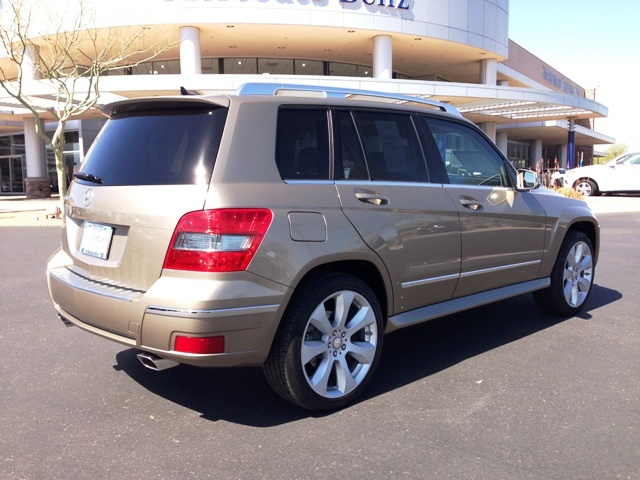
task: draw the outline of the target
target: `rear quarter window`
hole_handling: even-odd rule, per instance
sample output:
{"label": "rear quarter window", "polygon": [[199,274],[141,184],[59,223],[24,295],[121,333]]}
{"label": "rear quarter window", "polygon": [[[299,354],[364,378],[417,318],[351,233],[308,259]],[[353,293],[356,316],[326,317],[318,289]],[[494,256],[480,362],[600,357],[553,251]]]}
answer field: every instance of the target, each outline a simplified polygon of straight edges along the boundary
{"label": "rear quarter window", "polygon": [[285,180],[328,180],[330,175],[328,110],[311,108],[293,109],[282,108],[278,114],[276,149],[276,162],[281,177]]}
{"label": "rear quarter window", "polygon": [[[152,185],[205,184],[209,182],[217,154],[228,109],[211,106],[199,106],[195,108],[168,109],[156,108],[150,111],[137,111],[114,116],[105,125],[93,145],[80,170],[100,178],[103,185],[110,186],[139,185]],[[81,184],[86,182],[78,179]]]}

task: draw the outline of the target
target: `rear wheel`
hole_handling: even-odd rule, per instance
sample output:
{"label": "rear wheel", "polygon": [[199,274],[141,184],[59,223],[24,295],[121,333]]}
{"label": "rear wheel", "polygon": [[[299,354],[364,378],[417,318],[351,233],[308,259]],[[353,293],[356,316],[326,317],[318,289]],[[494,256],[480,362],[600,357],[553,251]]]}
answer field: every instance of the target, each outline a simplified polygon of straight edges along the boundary
{"label": "rear wheel", "polygon": [[550,277],[551,283],[547,289],[534,292],[534,298],[539,307],[552,314],[567,316],[575,315],[582,309],[590,294],[593,283],[594,269],[593,247],[590,240],[584,233],[576,231],[569,231],[564,239]]}
{"label": "rear wheel", "polygon": [[575,183],[574,188],[577,192],[585,196],[593,196],[598,194],[598,189],[597,185],[593,180],[589,179],[581,179]]}
{"label": "rear wheel", "polygon": [[307,283],[295,297],[286,312],[269,356],[263,368],[267,380],[276,393],[285,399],[310,410],[327,410],[340,408],[351,402],[364,390],[371,379],[379,361],[382,347],[383,331],[382,312],[378,301],[371,289],[363,281],[348,275],[336,274],[317,279],[312,283]]}

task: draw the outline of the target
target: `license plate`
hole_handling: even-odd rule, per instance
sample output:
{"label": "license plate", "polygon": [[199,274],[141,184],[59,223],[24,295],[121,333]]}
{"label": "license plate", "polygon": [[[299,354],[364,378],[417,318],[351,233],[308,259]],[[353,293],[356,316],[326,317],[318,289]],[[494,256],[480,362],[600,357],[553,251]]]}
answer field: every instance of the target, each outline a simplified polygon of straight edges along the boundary
{"label": "license plate", "polygon": [[80,250],[83,254],[98,258],[105,260],[108,258],[110,248],[113,234],[113,227],[89,222],[85,222],[80,246]]}

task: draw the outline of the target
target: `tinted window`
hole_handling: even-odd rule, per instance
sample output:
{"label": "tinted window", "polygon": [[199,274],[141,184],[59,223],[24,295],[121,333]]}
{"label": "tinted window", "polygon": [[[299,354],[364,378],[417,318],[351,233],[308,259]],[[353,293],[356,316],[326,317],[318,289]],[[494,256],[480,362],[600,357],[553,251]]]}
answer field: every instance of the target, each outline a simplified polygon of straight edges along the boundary
{"label": "tinted window", "polygon": [[409,115],[371,111],[355,111],[354,115],[364,150],[371,180],[406,181],[413,182],[427,180],[426,169],[420,146],[413,123]]}
{"label": "tinted window", "polygon": [[139,185],[200,184],[209,182],[219,145],[227,113],[227,109],[215,109],[163,110],[156,107],[153,112],[136,112],[113,118],[107,122],[93,146],[81,170],[99,177],[106,186]]}
{"label": "tinted window", "polygon": [[338,111],[336,114],[336,151],[335,160],[336,166],[335,179],[365,180],[369,178],[361,143],[350,112],[346,111]]}
{"label": "tinted window", "polygon": [[501,156],[488,144],[487,140],[472,128],[455,122],[431,118],[425,118],[445,167],[450,183],[459,184],[505,186],[509,184],[505,165]]}
{"label": "tinted window", "polygon": [[327,109],[280,109],[278,116],[276,150],[276,162],[282,179],[319,180],[329,180],[329,145]]}

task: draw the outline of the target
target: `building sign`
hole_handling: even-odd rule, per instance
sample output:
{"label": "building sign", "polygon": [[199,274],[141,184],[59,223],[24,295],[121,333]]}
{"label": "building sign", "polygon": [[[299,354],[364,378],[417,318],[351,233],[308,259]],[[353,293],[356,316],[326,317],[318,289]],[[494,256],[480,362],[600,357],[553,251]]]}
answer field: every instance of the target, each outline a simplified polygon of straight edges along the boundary
{"label": "building sign", "polygon": [[566,81],[561,75],[557,74],[550,70],[545,66],[543,66],[543,77],[546,82],[557,87],[562,91],[569,94],[574,95],[578,94],[577,88],[572,84]]}
{"label": "building sign", "polygon": [[409,10],[409,0],[340,0],[341,3],[362,3],[366,5],[373,6],[378,6],[392,8],[400,9]]}

